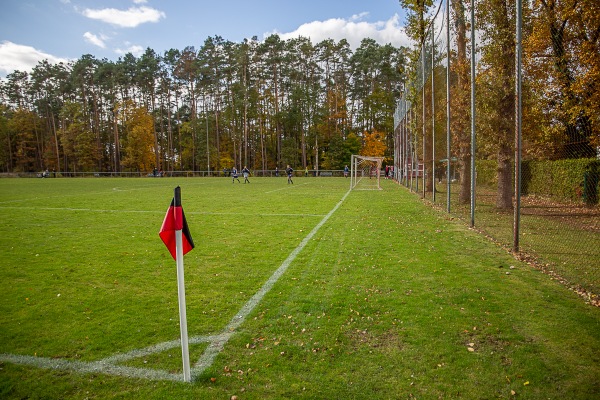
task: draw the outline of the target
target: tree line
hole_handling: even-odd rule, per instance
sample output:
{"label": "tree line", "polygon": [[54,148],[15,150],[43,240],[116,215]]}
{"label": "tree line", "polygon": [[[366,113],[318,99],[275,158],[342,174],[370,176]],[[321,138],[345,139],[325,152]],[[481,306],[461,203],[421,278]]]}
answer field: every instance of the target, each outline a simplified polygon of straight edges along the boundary
{"label": "tree line", "polygon": [[217,36],[207,38],[200,48],[171,49],[160,54],[149,48],[138,58],[130,53],[115,61],[99,59],[87,54],[69,63],[52,64],[41,60],[31,72],[13,71],[0,84],[0,170],[4,172],[51,170],[66,172],[147,172],[157,168],[166,171],[188,170],[211,171],[246,165],[252,169],[267,170],[290,165],[303,168],[340,169],[368,143],[379,142],[375,147],[390,157],[395,103],[401,83],[407,50],[365,39],[354,52],[346,40],[326,40],[313,45],[307,37],[283,40],[277,35],[271,35],[260,43],[255,37],[236,44]]}
{"label": "tree line", "polygon": [[[353,51],[346,40],[327,40],[314,44],[307,37],[284,40],[274,34],[259,42],[255,37],[236,44],[217,36],[207,38],[200,48],[171,49],[160,54],[149,48],[139,57],[129,54],[115,61],[85,55],[67,64],[40,63],[29,73],[16,70],[0,81],[0,172],[52,170],[61,171],[146,172],[156,168],[166,170],[219,170],[235,166],[266,170],[289,165],[302,168],[341,169],[355,153],[393,158],[394,112],[396,102],[418,72],[418,58],[439,4],[431,0],[398,0],[401,7],[407,10],[406,33],[416,46],[411,49],[378,44],[367,38]],[[547,159],[595,157],[600,145],[600,6],[597,0],[537,0],[523,3],[523,148],[524,158]],[[476,0],[475,9],[478,63],[476,72],[477,98],[477,158],[498,160],[499,207],[509,206],[514,145],[515,63],[515,0]],[[450,21],[452,48],[448,64],[441,53],[435,53],[436,87],[442,87],[449,64],[452,146],[459,163],[462,199],[468,199],[470,147],[470,41],[469,0],[450,0]],[[444,120],[446,95],[436,95],[436,121]],[[428,141],[422,159],[432,159],[432,141]],[[425,129],[430,131],[431,109],[425,109]],[[412,103],[419,108],[421,94],[413,93]],[[440,121],[436,132],[445,130]]]}

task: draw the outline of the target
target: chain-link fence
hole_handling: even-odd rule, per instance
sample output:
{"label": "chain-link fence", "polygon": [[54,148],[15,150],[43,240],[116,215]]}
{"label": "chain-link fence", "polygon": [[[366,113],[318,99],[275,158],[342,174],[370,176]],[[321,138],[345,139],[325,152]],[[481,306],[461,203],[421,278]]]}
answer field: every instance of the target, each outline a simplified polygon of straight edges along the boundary
{"label": "chain-link fence", "polygon": [[[550,14],[535,2],[529,2],[525,10],[516,4],[514,9],[490,8],[489,1],[473,7],[463,2],[441,2],[410,68],[411,79],[398,103],[395,115],[394,156],[395,177],[399,182],[482,232],[572,287],[596,299],[600,292],[600,210],[598,203],[598,188],[600,172],[600,148],[598,112],[584,92],[572,86],[588,84],[582,60],[600,60],[598,43],[590,48],[570,39],[575,35],[566,31],[578,29],[575,22],[561,33],[543,35],[544,29],[553,27]],[[563,75],[566,68],[570,71],[567,80]],[[524,12],[526,24],[520,24]]]}

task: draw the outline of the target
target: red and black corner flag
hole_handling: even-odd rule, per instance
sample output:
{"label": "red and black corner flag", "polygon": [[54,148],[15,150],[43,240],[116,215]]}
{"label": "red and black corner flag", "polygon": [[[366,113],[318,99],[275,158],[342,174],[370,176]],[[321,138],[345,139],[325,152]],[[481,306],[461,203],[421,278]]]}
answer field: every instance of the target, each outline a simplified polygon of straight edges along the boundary
{"label": "red and black corner flag", "polygon": [[179,186],[175,188],[175,195],[166,214],[160,230],[159,235],[162,240],[171,254],[174,260],[177,260],[176,255],[176,231],[181,230],[182,232],[182,237],[183,255],[194,249],[194,245],[181,204],[181,192]]}

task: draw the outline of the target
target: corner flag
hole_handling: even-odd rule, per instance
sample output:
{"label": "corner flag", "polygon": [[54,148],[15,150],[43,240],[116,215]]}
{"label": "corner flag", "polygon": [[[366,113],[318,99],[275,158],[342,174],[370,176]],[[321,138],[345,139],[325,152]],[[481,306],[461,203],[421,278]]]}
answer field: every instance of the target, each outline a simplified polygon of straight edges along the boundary
{"label": "corner flag", "polygon": [[174,197],[168,210],[160,230],[159,235],[176,262],[177,268],[178,294],[181,341],[184,382],[191,382],[191,374],[189,356],[189,350],[185,296],[183,255],[192,250],[194,246],[181,205],[181,190],[178,185],[174,191]]}
{"label": "corner flag", "polygon": [[181,204],[180,187],[175,188],[175,195],[168,209],[159,233],[160,237],[168,249],[174,260],[177,260],[176,255],[176,244],[175,231],[182,230],[183,248],[183,255],[194,249],[194,245]]}

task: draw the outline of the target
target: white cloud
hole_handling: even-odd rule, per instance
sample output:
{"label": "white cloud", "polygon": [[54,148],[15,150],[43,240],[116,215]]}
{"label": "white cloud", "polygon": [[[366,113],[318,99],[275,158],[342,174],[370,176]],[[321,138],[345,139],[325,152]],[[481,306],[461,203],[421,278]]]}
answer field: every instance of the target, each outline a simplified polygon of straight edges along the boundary
{"label": "white cloud", "polygon": [[356,14],[352,16],[351,16],[350,20],[353,21],[358,21],[362,19],[363,18],[367,17],[370,14],[367,12],[361,12],[363,13]]}
{"label": "white cloud", "polygon": [[52,64],[57,64],[61,62],[66,63],[70,60],[61,58],[45,53],[30,46],[16,44],[9,41],[3,41],[0,45],[0,74],[6,74],[14,72],[16,70],[30,72],[40,61],[47,60]]}
{"label": "white cloud", "polygon": [[142,46],[136,45],[132,45],[128,43],[125,43],[128,47],[124,49],[120,49],[120,48],[115,49],[115,53],[122,55],[124,55],[128,53],[130,53],[136,57],[138,57],[142,55],[145,51],[145,50]]}
{"label": "white cloud", "polygon": [[131,7],[126,10],[121,10],[113,8],[95,9],[86,9],[82,11],[83,15],[89,18],[112,24],[121,27],[132,28],[144,23],[151,22],[157,22],[162,18],[166,18],[166,14],[164,12],[145,6],[139,7]]}
{"label": "white cloud", "polygon": [[386,21],[368,22],[362,20],[369,14],[367,13],[363,13],[351,16],[349,19],[337,18],[330,19],[323,21],[315,21],[303,24],[294,31],[287,33],[272,32],[264,35],[266,37],[273,33],[276,33],[284,40],[301,36],[310,38],[313,43],[317,43],[327,39],[332,39],[337,42],[345,38],[353,49],[359,47],[362,40],[366,38],[370,38],[383,45],[390,43],[396,47],[405,46],[409,46],[412,44],[406,35],[404,29],[400,24],[400,17],[396,14]]}
{"label": "white cloud", "polygon": [[106,46],[105,42],[104,42],[107,38],[103,35],[98,36],[89,32],[85,32],[83,36],[86,41],[94,45],[104,49]]}

